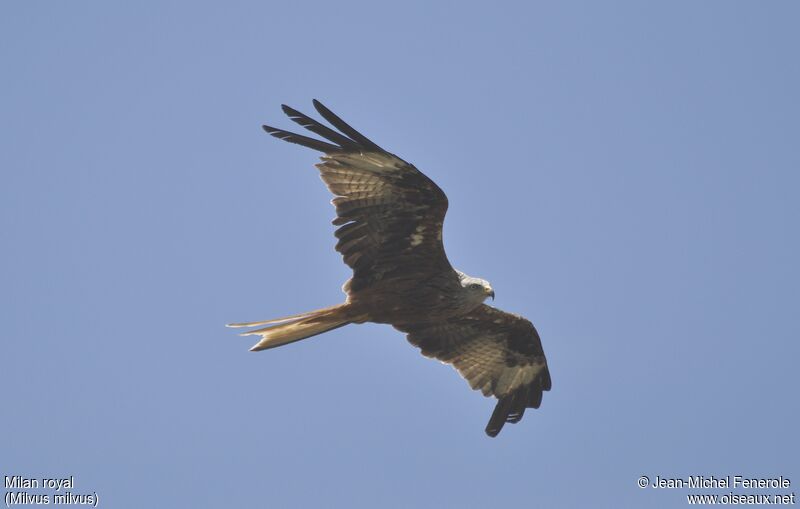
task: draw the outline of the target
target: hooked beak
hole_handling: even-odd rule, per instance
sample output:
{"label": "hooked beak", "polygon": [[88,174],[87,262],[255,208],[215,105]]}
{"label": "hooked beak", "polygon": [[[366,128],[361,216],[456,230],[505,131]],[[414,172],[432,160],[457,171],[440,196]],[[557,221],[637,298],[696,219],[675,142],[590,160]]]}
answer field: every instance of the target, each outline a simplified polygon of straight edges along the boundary
{"label": "hooked beak", "polygon": [[495,293],[493,289],[490,289],[487,294],[487,296],[491,297],[493,301],[495,298]]}

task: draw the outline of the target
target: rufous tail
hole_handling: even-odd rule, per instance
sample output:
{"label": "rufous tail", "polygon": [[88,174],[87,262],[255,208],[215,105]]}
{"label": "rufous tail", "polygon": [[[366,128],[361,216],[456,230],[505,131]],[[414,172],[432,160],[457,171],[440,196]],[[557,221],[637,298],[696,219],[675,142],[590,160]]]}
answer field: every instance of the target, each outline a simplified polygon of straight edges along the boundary
{"label": "rufous tail", "polygon": [[268,326],[243,333],[242,336],[255,335],[261,336],[261,340],[249,350],[258,351],[273,348],[304,339],[341,327],[350,323],[361,323],[367,319],[366,315],[355,312],[350,304],[345,303],[314,311],[266,321],[228,324],[227,327],[252,327],[266,325]]}

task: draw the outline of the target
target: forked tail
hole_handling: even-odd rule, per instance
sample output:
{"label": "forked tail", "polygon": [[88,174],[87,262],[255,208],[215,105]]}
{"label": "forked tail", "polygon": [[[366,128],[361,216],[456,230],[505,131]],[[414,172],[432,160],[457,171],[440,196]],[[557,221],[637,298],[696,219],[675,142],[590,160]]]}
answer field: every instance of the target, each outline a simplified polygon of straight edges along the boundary
{"label": "forked tail", "polygon": [[365,321],[367,317],[354,311],[349,303],[345,303],[326,308],[291,316],[266,321],[228,324],[227,327],[254,327],[266,325],[268,326],[243,333],[242,336],[255,335],[261,336],[261,340],[249,350],[258,351],[276,347],[304,339],[341,327],[350,323],[359,323]]}

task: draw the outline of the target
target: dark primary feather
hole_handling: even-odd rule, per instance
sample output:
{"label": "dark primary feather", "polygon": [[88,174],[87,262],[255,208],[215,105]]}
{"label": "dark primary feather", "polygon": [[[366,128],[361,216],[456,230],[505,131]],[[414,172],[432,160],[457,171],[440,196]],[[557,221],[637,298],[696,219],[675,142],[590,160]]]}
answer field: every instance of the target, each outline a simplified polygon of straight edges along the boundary
{"label": "dark primary feather", "polygon": [[341,147],[308,137],[265,125],[261,127],[271,135],[282,140],[297,144],[323,152],[328,153],[336,152],[342,150]]}
{"label": "dark primary feather", "polygon": [[383,149],[357,131],[317,100],[315,98],[312,102],[316,110],[329,122],[347,136],[359,144],[364,148],[371,151],[378,151],[382,153]]}
{"label": "dark primary feather", "polygon": [[356,150],[360,146],[353,140],[346,137],[300,112],[286,105],[282,105],[282,109],[289,117],[289,118],[303,127],[333,142],[343,148]]}
{"label": "dark primary feather", "polygon": [[341,132],[337,132],[293,108],[283,105],[283,110],[293,121],[328,140],[327,142],[267,126],[263,128],[275,137],[324,152],[323,162],[317,165],[323,180],[335,197],[332,202],[336,208],[337,216],[333,223],[341,227],[334,233],[338,239],[336,248],[355,273],[349,287],[354,291],[395,275],[412,272],[420,276],[452,269],[447,259],[442,242],[442,227],[448,203],[446,196],[436,184],[412,165],[386,151],[357,131],[315,99],[314,106],[323,117]]}
{"label": "dark primary feather", "polygon": [[523,416],[526,408],[538,408],[541,403],[543,391],[550,391],[551,381],[546,360],[537,331],[528,319],[505,312],[484,304],[468,314],[439,323],[395,326],[400,330],[407,333],[409,342],[420,348],[422,354],[453,365],[468,382],[473,389],[481,390],[484,395],[497,397],[498,402],[486,428],[488,436],[496,436],[506,422],[517,423]]}

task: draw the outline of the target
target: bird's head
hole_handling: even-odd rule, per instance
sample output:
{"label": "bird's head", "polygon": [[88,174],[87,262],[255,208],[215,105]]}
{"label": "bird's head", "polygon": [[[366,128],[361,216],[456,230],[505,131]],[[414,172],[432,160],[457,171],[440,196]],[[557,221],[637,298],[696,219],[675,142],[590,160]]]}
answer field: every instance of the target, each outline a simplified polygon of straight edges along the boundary
{"label": "bird's head", "polygon": [[471,298],[480,303],[482,303],[486,298],[490,297],[494,300],[495,295],[494,291],[489,282],[483,279],[469,276],[463,273],[459,272],[460,281],[463,288],[467,291]]}

